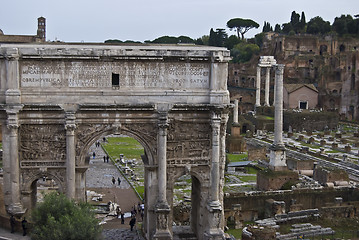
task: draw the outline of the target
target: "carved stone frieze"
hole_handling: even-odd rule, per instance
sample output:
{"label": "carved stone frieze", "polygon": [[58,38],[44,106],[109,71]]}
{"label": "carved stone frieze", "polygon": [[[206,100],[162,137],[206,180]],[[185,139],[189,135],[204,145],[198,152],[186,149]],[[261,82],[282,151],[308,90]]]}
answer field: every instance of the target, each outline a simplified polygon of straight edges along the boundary
{"label": "carved stone frieze", "polygon": [[167,165],[208,165],[210,159],[211,147],[211,127],[210,123],[203,123],[183,122],[175,120],[170,122],[168,131],[167,154]]}
{"label": "carved stone frieze", "polygon": [[[24,166],[30,166],[39,167],[34,163],[39,162],[47,162],[51,165],[48,167],[54,166],[53,162],[54,163],[59,162],[59,164],[55,164],[55,166],[61,166],[66,159],[66,139],[65,130],[63,125],[49,124],[48,125],[44,124],[40,125],[34,124],[33,125],[27,124],[22,124],[19,128],[19,150],[20,162],[24,162]],[[41,168],[42,167],[47,167],[42,164]]]}

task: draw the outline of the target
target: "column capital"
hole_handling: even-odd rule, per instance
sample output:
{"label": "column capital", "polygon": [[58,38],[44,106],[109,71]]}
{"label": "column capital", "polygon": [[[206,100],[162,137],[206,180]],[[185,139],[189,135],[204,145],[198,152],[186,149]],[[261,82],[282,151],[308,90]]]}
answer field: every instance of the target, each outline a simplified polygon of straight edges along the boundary
{"label": "column capital", "polygon": [[159,112],[158,120],[158,124],[157,122],[159,129],[165,130],[168,129],[169,125],[168,116],[168,112]]}
{"label": "column capital", "polygon": [[285,66],[285,64],[277,64],[273,66],[276,71],[276,74],[280,74],[279,73],[283,74]]}

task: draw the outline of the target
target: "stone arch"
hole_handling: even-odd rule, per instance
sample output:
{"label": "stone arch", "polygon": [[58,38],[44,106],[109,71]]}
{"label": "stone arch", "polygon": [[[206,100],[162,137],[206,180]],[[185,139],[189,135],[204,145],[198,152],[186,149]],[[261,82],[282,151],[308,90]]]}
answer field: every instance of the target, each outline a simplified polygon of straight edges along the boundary
{"label": "stone arch", "polygon": [[[56,174],[56,169],[48,171],[35,170],[37,171],[26,179],[24,186],[23,184],[22,187],[21,193],[22,192],[24,206],[28,209],[32,209],[36,206],[37,198],[36,200],[37,191],[36,184],[38,180],[44,177],[54,180],[58,186],[58,191],[62,193],[66,192],[65,191],[65,186],[66,182],[58,176]],[[29,171],[27,173],[29,176]]]}
{"label": "stone arch", "polygon": [[[204,213],[203,209],[206,205],[205,200],[208,199],[208,196],[202,196],[206,193],[205,188],[209,186],[209,179],[200,173],[203,171],[199,171],[198,167],[191,168],[187,166],[181,167],[173,167],[168,169],[168,176],[167,181],[168,187],[167,191],[169,191],[168,197],[168,201],[173,209],[173,199],[174,187],[176,180],[182,176],[188,175],[191,176],[192,181],[191,192],[191,216],[190,223],[191,229],[193,233],[200,232],[202,226],[200,224],[202,216],[201,212]],[[170,216],[170,221],[173,221],[173,216]]]}
{"label": "stone arch", "polygon": [[[122,128],[119,129],[114,127],[110,127],[98,132],[93,133],[89,136],[89,140],[84,145],[79,157],[78,166],[86,165],[85,164],[86,160],[85,160],[88,155],[88,150],[92,144],[93,145],[96,141],[96,140],[101,139],[106,136],[112,134],[120,132],[122,134],[126,135],[135,139],[136,140],[144,147],[145,153],[147,156],[148,162],[143,164],[148,165],[153,165],[155,161],[154,154],[155,154],[152,149],[155,149],[155,146],[150,146],[150,144],[141,135],[141,134],[135,132],[128,129]],[[156,135],[152,137],[156,138]]]}

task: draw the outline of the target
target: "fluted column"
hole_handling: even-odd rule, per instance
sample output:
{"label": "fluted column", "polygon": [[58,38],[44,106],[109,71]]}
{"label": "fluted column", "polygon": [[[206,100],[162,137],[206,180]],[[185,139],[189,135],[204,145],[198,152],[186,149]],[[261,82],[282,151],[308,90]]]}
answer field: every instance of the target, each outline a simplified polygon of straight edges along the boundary
{"label": "fluted column", "polygon": [[261,77],[261,67],[259,66],[257,66],[257,71],[256,86],[256,101],[255,105],[256,107],[260,106],[260,93]]}
{"label": "fluted column", "polygon": [[67,189],[66,194],[68,198],[74,199],[76,195],[75,196],[76,182],[76,161],[75,140],[75,131],[76,127],[75,120],[75,114],[72,112],[66,114],[66,123],[65,127],[66,131],[66,177]]}
{"label": "fluted column", "polygon": [[264,105],[266,106],[270,106],[269,103],[269,92],[270,88],[269,90],[270,86],[270,68],[268,67],[266,67],[266,74],[265,89],[265,101]]}

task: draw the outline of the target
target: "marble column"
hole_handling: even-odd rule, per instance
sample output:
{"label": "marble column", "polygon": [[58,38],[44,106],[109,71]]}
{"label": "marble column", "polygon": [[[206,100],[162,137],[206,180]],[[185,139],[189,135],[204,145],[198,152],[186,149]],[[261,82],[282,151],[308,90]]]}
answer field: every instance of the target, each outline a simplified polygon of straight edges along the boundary
{"label": "marble column", "polygon": [[275,90],[276,95],[275,100],[276,100],[275,105],[275,127],[274,131],[275,131],[274,141],[274,145],[283,146],[284,146],[283,139],[283,87],[283,78],[284,66],[283,64],[279,64],[275,66],[275,84],[276,92]]}
{"label": "marble column", "polygon": [[7,127],[9,130],[9,145],[10,149],[9,153],[10,165],[10,197],[11,203],[8,205],[7,210],[10,214],[19,215],[24,214],[26,210],[22,207],[20,196],[20,166],[19,155],[18,140],[19,142],[18,135],[18,127],[19,129],[17,110],[13,111],[13,110],[7,111],[8,117]]}
{"label": "marble column", "polygon": [[269,98],[270,82],[270,67],[266,67],[266,74],[265,89],[265,101],[264,106],[270,106],[269,103]]}
{"label": "marble column", "polygon": [[76,127],[75,120],[75,114],[73,113],[67,113],[66,119],[66,123],[65,127],[66,131],[66,175],[67,179],[66,180],[67,185],[66,194],[68,198],[73,199],[75,198],[76,194],[76,161],[75,140],[75,131]]}
{"label": "marble column", "polygon": [[158,179],[158,197],[156,206],[155,210],[157,218],[156,219],[156,230],[154,235],[154,239],[159,240],[163,240],[172,239],[172,235],[169,230],[169,218],[170,208],[167,201],[166,191],[167,191],[167,137],[168,123],[167,116],[167,112],[160,112],[159,115],[158,127],[157,142],[157,147],[158,169],[157,173]]}
{"label": "marble column", "polygon": [[212,148],[211,163],[210,186],[210,200],[208,204],[208,209],[209,211],[207,228],[204,234],[204,239],[224,239],[224,233],[221,227],[221,222],[223,218],[223,210],[220,198],[220,184],[221,174],[220,170],[221,144],[221,129],[221,118],[220,114],[213,112],[212,115],[211,126],[212,124]]}
{"label": "marble column", "polygon": [[213,208],[221,208],[221,206],[219,200],[219,169],[220,147],[220,127],[221,119],[220,117],[217,113],[213,113],[211,122],[212,128],[212,145],[211,166],[211,187],[210,189],[211,193],[211,197],[210,206]]}
{"label": "marble column", "polygon": [[234,100],[234,104],[233,117],[233,122],[234,124],[238,124],[238,100],[236,100],[238,99]]}
{"label": "marble column", "polygon": [[256,107],[260,106],[260,93],[261,77],[261,67],[259,66],[257,66],[257,71],[256,86],[256,101],[255,105]]}
{"label": "marble column", "polygon": [[283,142],[283,84],[283,80],[284,64],[275,65],[275,115],[274,120],[275,124],[274,135],[274,141],[270,148],[270,157],[269,168],[273,170],[278,171],[286,169],[286,161],[285,146]]}

